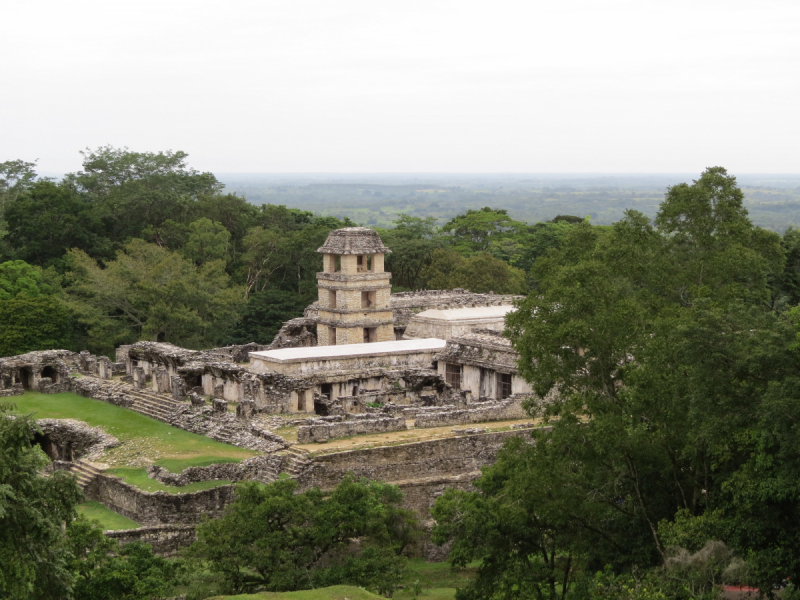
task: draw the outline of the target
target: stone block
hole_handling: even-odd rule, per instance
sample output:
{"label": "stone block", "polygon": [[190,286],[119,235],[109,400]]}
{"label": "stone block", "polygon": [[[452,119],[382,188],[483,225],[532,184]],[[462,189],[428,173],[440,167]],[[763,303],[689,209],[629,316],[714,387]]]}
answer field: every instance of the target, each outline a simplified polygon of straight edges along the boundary
{"label": "stone block", "polygon": [[172,396],[174,400],[182,401],[187,398],[186,383],[180,376],[174,376],[171,378]]}
{"label": "stone block", "polygon": [[236,414],[238,418],[248,420],[252,417],[255,412],[255,403],[251,401],[241,401],[237,406]]}
{"label": "stone block", "polygon": [[215,414],[227,414],[227,401],[219,398],[214,398],[212,402],[212,409]]}

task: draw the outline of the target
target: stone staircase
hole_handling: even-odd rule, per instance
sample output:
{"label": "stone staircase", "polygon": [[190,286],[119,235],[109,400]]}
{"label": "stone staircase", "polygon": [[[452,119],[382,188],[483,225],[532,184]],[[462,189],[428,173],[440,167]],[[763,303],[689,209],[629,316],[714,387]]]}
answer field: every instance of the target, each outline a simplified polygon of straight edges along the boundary
{"label": "stone staircase", "polygon": [[76,476],[79,487],[83,490],[85,490],[91,482],[107,468],[107,466],[99,463],[93,463],[85,459],[81,459],[71,464],[69,471]]}
{"label": "stone staircase", "polygon": [[284,457],[281,467],[283,471],[293,478],[297,478],[308,470],[314,462],[308,457],[308,453],[295,447],[290,447],[279,453]]}
{"label": "stone staircase", "polygon": [[178,409],[187,404],[176,401],[170,397],[143,390],[137,390],[127,384],[121,384],[129,388],[125,390],[125,394],[133,399],[135,403],[129,408],[163,422],[169,423],[171,418]]}
{"label": "stone staircase", "polygon": [[147,389],[137,390],[132,384],[117,380],[110,379],[106,380],[84,375],[83,377],[101,384],[103,391],[133,401],[129,408],[135,411],[158,420],[169,423],[171,416],[180,408],[187,405],[173,399],[169,396],[155,393]]}

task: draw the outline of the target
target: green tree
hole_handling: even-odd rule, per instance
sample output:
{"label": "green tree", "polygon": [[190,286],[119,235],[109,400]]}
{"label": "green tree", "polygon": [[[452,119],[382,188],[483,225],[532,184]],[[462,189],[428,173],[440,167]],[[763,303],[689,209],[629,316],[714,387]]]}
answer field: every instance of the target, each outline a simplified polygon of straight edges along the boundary
{"label": "green tree", "polygon": [[[765,538],[740,536],[756,507],[776,506],[773,516],[797,510],[797,496],[784,478],[781,486],[774,485],[767,469],[747,469],[748,457],[756,461],[758,444],[770,427],[763,421],[770,389],[796,370],[791,348],[797,328],[783,314],[771,312],[769,278],[783,269],[783,254],[778,236],[751,226],[734,180],[721,168],[711,168],[692,184],[670,187],[653,226],[645,216],[630,210],[610,231],[602,233],[582,222],[567,235],[561,248],[535,261],[532,272],[539,286],[507,320],[512,341],[519,352],[521,373],[532,383],[540,399],[558,393],[552,403],[535,402],[532,408],[548,417],[558,417],[545,444],[536,444],[531,452],[565,456],[561,467],[542,459],[541,468],[559,468],[572,479],[575,510],[600,515],[584,524],[620,549],[617,566],[665,564],[669,555],[658,523],[673,520],[679,508],[698,518],[720,509],[730,528],[719,537],[739,554],[766,566],[755,576],[760,585],[798,574],[795,560],[800,548],[787,540],[795,532],[790,528],[781,560],[766,560],[776,549]],[[599,544],[590,548],[587,559],[594,569],[609,561]],[[767,455],[788,450],[773,437]],[[761,495],[736,497],[736,490],[757,490]],[[608,515],[619,515],[617,522],[594,509],[599,503]]]}
{"label": "green tree", "polygon": [[499,294],[522,294],[526,293],[525,273],[519,269],[515,268],[485,252],[469,257],[464,257],[456,251],[447,249],[441,249],[433,251],[431,263],[423,268],[420,276],[426,283],[427,289],[445,289],[464,288],[476,293],[487,293],[492,291]]}
{"label": "green tree", "polygon": [[0,407],[0,565],[0,597],[19,599],[49,599],[58,600],[68,597],[73,578],[69,568],[68,558],[63,551],[62,525],[75,517],[75,506],[83,496],[74,477],[58,470],[49,477],[42,477],[39,473],[49,461],[39,447],[33,444],[34,436],[39,430],[31,416],[18,415],[8,418],[13,406],[4,402]]}
{"label": "green tree", "polygon": [[188,155],[183,151],[149,152],[133,152],[126,148],[116,148],[105,146],[93,151],[87,149],[83,154],[83,170],[67,177],[67,181],[83,191],[96,207],[95,214],[103,219],[106,235],[113,243],[121,243],[132,237],[141,237],[148,228],[158,245],[167,245],[162,235],[162,227],[167,220],[186,222],[193,209],[193,205],[201,196],[216,195],[223,187],[211,173],[202,173],[188,167],[186,161]]}
{"label": "green tree", "polygon": [[[477,578],[467,588],[458,590],[456,597],[460,600],[484,599],[554,599],[567,597],[573,579],[591,543],[609,544],[599,536],[583,526],[585,522],[597,520],[589,503],[574,504],[574,484],[562,468],[563,458],[557,455],[545,456],[534,452],[532,446],[516,438],[502,450],[495,464],[486,469],[474,484],[477,490],[472,492],[450,489],[438,498],[432,510],[436,522],[432,537],[438,545],[452,541],[449,559],[454,566],[464,567],[473,561],[480,561]],[[551,468],[544,468],[545,461]]]}
{"label": "green tree", "polygon": [[68,184],[58,184],[48,181],[38,181],[6,206],[5,215],[8,226],[8,243],[20,259],[39,266],[60,265],[62,257],[69,248],[78,247],[95,257],[107,255],[108,244],[102,237],[102,227],[94,213],[92,205]]}
{"label": "green tree", "polygon": [[509,217],[506,210],[486,207],[479,210],[467,210],[465,214],[456,216],[445,224],[442,228],[442,232],[451,234],[454,247],[461,253],[469,253],[486,251],[494,238],[526,228],[525,224],[514,220]]}
{"label": "green tree", "polygon": [[184,255],[199,265],[212,261],[227,261],[229,256],[228,252],[231,235],[229,231],[219,223],[204,217],[188,225],[189,235],[183,250]]}
{"label": "green tree", "polygon": [[269,288],[250,295],[241,310],[241,316],[232,326],[226,336],[225,344],[243,344],[255,341],[262,344],[267,344],[272,341],[284,322],[301,316],[308,303],[303,297],[292,291]]}
{"label": "green tree", "polygon": [[0,300],[0,356],[10,356],[37,350],[58,349],[72,349],[75,336],[75,316],[69,308],[61,299],[53,296],[42,296],[30,297],[24,293],[7,300]]}
{"label": "green tree", "polygon": [[222,261],[213,261],[198,267],[178,254],[135,238],[124,247],[104,268],[80,249],[69,252],[70,284],[67,290],[71,305],[88,328],[91,341],[96,348],[109,349],[118,344],[144,338],[175,343],[187,347],[201,347],[214,344],[224,333],[229,321],[234,318],[243,295],[242,290],[231,285]]}
{"label": "green tree", "polygon": [[8,232],[8,227],[4,215],[7,205],[14,201],[21,193],[30,188],[37,176],[35,170],[36,164],[18,160],[0,162],[0,259],[8,250],[4,239]]}
{"label": "green tree", "polygon": [[392,273],[393,284],[395,288],[410,290],[423,288],[422,270],[431,263],[434,251],[444,246],[444,240],[435,227],[435,218],[431,217],[424,218],[414,217],[401,213],[394,222],[395,228],[379,230],[382,240],[392,251],[386,258],[386,270]]}
{"label": "green tree", "polygon": [[167,597],[176,584],[177,564],[155,555],[150,546],[136,540],[121,547],[117,541],[105,536],[96,522],[92,523],[83,517],[78,517],[67,526],[65,546],[71,560],[69,566],[75,577],[73,585],[73,597],[83,600],[145,600]]}
{"label": "green tree", "polygon": [[[327,497],[318,488],[297,494],[297,483],[292,480],[279,480],[267,486],[245,483],[238,486],[236,499],[222,518],[206,522],[198,527],[198,540],[188,551],[187,555],[219,576],[225,590],[236,592],[261,588],[273,591],[286,591],[338,584],[362,585],[389,591],[396,587],[404,562],[401,552],[415,527],[409,513],[398,506],[403,496],[396,487],[375,482],[359,481],[349,474]],[[359,541],[357,553],[352,543]]]}
{"label": "green tree", "polygon": [[55,291],[52,286],[43,275],[42,270],[19,260],[0,263],[0,302],[7,300],[21,294],[31,297],[35,297],[44,294],[49,294]]}

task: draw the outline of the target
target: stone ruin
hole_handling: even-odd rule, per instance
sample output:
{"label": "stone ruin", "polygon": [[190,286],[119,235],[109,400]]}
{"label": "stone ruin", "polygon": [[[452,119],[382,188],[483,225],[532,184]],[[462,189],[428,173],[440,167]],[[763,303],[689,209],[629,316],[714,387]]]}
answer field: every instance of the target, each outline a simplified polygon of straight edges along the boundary
{"label": "stone ruin", "polygon": [[[161,342],[145,341],[118,347],[114,361],[82,351],[51,350],[0,359],[0,396],[20,395],[27,389],[48,393],[69,391],[133,409],[194,433],[263,453],[242,463],[193,467],[177,474],[151,465],[150,476],[169,485],[185,485],[194,481],[251,479],[268,483],[284,472],[307,485],[330,486],[344,467],[365,476],[409,482],[410,505],[424,515],[433,495],[445,485],[464,486],[493,458],[507,434],[491,433],[475,424],[526,418],[523,403],[531,397],[531,387],[517,374],[517,354],[501,332],[503,315],[517,298],[505,295],[475,294],[463,289],[390,293],[390,274],[383,271],[385,248],[376,232],[357,227],[333,232],[322,248],[325,268],[319,275],[319,299],[306,309],[303,316],[286,322],[270,344],[253,343],[196,351]],[[196,523],[200,513],[218,514],[231,499],[233,491],[220,488],[190,494],[179,502],[164,492],[148,494],[110,476],[93,478],[86,493],[117,511],[152,527]],[[341,437],[403,431],[414,428],[466,425],[455,433],[476,439],[474,443],[443,440],[411,450],[408,442],[370,464],[375,452],[312,460],[273,430],[286,425],[297,427],[297,444],[324,443]],[[55,461],[90,459],[116,440],[83,424],[44,421],[42,441]],[[459,310],[474,316],[459,320],[446,312]],[[436,332],[444,337],[432,345],[425,333]],[[408,344],[409,352],[392,350],[397,342]],[[183,540],[185,531],[169,533]],[[411,323],[414,334],[403,338]],[[418,496],[415,485],[428,491]],[[480,324],[495,330],[473,329]]]}

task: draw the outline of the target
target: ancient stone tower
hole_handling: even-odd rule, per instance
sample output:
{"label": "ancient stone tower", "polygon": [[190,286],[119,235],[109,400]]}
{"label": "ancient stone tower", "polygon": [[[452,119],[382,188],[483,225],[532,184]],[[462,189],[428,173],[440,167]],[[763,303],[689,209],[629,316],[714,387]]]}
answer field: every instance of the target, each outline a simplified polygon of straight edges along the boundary
{"label": "ancient stone tower", "polygon": [[323,272],[317,273],[319,300],[317,333],[318,345],[327,345],[390,341],[395,339],[390,301],[391,283],[391,274],[384,271],[384,255],[391,250],[384,246],[377,232],[363,227],[350,227],[331,231],[324,245],[316,251],[323,253]]}

